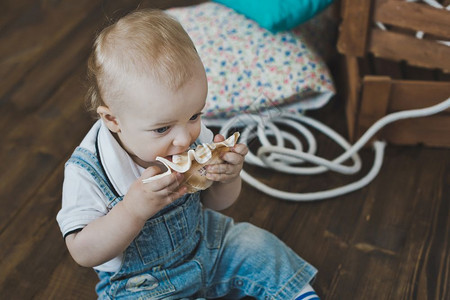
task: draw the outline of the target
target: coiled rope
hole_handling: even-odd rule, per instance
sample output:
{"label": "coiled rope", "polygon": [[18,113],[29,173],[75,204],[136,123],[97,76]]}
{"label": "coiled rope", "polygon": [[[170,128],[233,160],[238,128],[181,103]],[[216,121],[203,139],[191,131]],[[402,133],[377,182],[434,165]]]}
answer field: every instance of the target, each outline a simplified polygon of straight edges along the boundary
{"label": "coiled rope", "polygon": [[[245,162],[251,164],[289,174],[318,174],[328,171],[333,171],[343,174],[354,174],[361,169],[361,161],[358,152],[380,129],[390,123],[403,119],[429,116],[450,108],[450,97],[448,99],[436,105],[425,108],[397,112],[387,115],[374,123],[354,145],[350,145],[344,138],[331,128],[313,119],[303,115],[296,115],[289,113],[283,113],[277,116],[248,114],[235,116],[222,126],[220,134],[227,136],[230,128],[244,128],[239,142],[246,144],[253,138],[257,138],[261,144],[256,155],[250,151],[246,157]],[[379,172],[382,165],[386,143],[381,141],[375,141],[373,145],[375,152],[374,164],[366,176],[353,183],[328,190],[308,193],[294,193],[278,190],[262,183],[250,175],[243,169],[240,175],[243,180],[255,188],[273,197],[293,201],[310,201],[321,200],[338,196],[360,189],[370,183]],[[331,138],[344,149],[343,153],[332,161],[315,155],[317,148],[316,140],[310,130],[302,124],[309,125]],[[309,145],[307,151],[303,150],[303,146],[296,136],[280,128],[275,124],[282,124],[293,129],[303,136]],[[275,136],[276,145],[270,143],[267,136]],[[316,165],[311,167],[302,167],[298,165],[307,162]],[[350,158],[354,164],[348,166],[341,164]],[[285,141],[289,141],[294,148],[285,148]]]}

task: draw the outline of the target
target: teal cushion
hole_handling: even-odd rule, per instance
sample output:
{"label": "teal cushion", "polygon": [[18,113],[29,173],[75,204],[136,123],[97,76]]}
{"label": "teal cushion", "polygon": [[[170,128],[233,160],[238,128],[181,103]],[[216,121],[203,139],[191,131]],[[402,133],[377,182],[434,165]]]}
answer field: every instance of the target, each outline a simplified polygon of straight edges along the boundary
{"label": "teal cushion", "polygon": [[323,10],[334,1],[332,0],[212,0],[229,7],[255,21],[262,27],[274,32],[289,30],[307,21]]}

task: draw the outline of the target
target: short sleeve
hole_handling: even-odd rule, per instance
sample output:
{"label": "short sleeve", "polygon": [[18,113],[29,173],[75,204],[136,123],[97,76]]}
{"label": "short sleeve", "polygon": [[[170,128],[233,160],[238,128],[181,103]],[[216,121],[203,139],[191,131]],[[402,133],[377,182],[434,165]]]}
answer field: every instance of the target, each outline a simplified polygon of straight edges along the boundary
{"label": "short sleeve", "polygon": [[61,231],[64,237],[69,233],[82,229],[88,224],[94,220],[107,214],[108,210],[106,205],[107,201],[105,197],[89,173],[85,170],[73,164],[67,164],[65,170],[62,197],[62,208],[58,213],[56,218]]}

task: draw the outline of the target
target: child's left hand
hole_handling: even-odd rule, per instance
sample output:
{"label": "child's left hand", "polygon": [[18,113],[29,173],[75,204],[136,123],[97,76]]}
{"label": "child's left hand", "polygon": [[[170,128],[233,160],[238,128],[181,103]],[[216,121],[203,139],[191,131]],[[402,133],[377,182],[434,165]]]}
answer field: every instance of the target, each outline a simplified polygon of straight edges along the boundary
{"label": "child's left hand", "polygon": [[[206,176],[209,180],[222,182],[223,183],[228,183],[237,177],[238,177],[243,166],[245,156],[248,152],[248,147],[244,144],[237,144],[231,148],[229,152],[221,153],[221,158],[225,162],[218,164],[208,165],[206,168]],[[214,138],[215,143],[224,141],[225,139],[222,135],[218,134]]]}

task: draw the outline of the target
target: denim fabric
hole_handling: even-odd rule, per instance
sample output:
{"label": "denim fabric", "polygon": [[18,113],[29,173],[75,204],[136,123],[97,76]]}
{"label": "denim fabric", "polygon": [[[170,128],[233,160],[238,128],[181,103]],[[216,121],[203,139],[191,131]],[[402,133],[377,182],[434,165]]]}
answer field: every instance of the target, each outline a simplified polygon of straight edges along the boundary
{"label": "denim fabric", "polygon": [[[185,195],[178,199],[148,220],[140,233],[125,251],[121,269],[117,273],[97,272],[100,280],[96,288],[99,299],[196,299],[225,297],[231,299],[238,299],[247,295],[260,299],[292,299],[316,274],[316,269],[303,260],[274,235],[248,223],[235,224],[232,219],[217,212],[202,208],[199,193]],[[100,176],[97,181],[104,186],[105,181]],[[100,172],[89,172],[93,177]],[[89,166],[96,166],[96,162],[91,162]]]}

